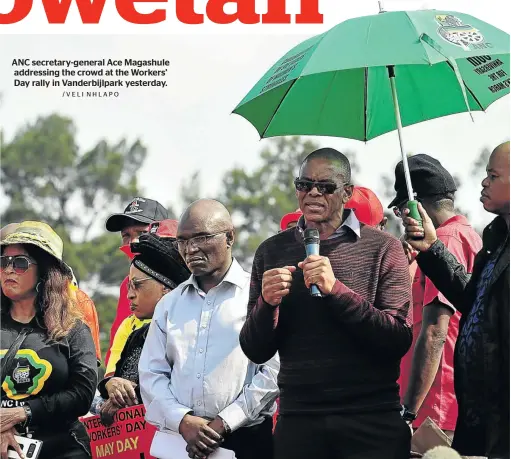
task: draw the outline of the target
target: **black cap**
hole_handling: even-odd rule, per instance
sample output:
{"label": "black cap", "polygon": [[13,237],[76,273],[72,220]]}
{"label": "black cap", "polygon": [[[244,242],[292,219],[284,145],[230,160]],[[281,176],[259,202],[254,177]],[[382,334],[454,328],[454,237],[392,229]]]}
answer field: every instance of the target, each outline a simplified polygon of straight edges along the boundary
{"label": "black cap", "polygon": [[[448,171],[443,167],[439,161],[426,154],[418,154],[408,158],[408,162],[413,190],[418,198],[435,195],[440,195],[450,193],[454,193],[457,189],[454,179]],[[403,160],[396,165],[395,172],[395,183],[394,188],[396,192],[396,196],[388,206],[389,209],[408,200],[408,197],[404,173]]]}
{"label": "black cap", "polygon": [[106,221],[106,229],[110,232],[119,232],[125,227],[132,224],[137,224],[134,222],[149,224],[156,221],[164,220],[168,218],[168,211],[157,201],[141,197],[135,197],[125,209],[123,213],[115,214],[111,215]]}

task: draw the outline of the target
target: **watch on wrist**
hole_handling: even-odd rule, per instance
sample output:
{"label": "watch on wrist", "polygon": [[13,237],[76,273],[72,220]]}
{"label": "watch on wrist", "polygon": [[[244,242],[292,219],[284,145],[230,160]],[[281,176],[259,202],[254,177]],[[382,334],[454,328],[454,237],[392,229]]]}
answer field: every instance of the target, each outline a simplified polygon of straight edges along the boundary
{"label": "watch on wrist", "polygon": [[22,422],[22,428],[25,428],[29,426],[31,422],[32,418],[32,412],[30,407],[28,404],[24,404],[22,408],[24,409],[26,415],[26,419]]}
{"label": "watch on wrist", "polygon": [[230,434],[232,432],[229,426],[225,420],[219,416],[221,420],[226,434]]}
{"label": "watch on wrist", "polygon": [[402,407],[401,414],[402,419],[407,422],[411,422],[414,421],[417,417],[417,413],[414,412],[409,410],[406,406],[403,405]]}

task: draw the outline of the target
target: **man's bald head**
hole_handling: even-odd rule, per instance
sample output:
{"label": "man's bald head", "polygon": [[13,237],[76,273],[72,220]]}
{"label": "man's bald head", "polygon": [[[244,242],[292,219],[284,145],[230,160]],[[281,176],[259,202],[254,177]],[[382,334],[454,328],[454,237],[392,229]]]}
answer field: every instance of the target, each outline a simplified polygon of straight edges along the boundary
{"label": "man's bald head", "polygon": [[178,236],[180,229],[192,222],[196,225],[204,226],[206,232],[211,232],[232,230],[233,228],[232,220],[229,212],[225,206],[218,201],[211,199],[199,199],[188,206],[181,217],[178,228]]}
{"label": "man's bald head", "polygon": [[501,156],[504,161],[508,160],[507,161],[509,165],[510,151],[510,141],[505,141],[507,142],[504,142],[499,145],[493,150],[492,155],[498,155],[500,158]]}
{"label": "man's bald head", "polygon": [[185,211],[180,220],[177,233],[177,239],[179,251],[193,275],[197,278],[199,284],[204,290],[218,285],[232,263],[232,248],[234,241],[234,231],[231,217],[227,209],[220,202],[209,199],[201,199],[191,204]]}
{"label": "man's bald head", "polygon": [[510,201],[510,192],[509,188],[510,184],[510,142],[508,141],[499,145],[495,148],[490,156],[487,167],[487,176],[482,182],[483,188],[480,199],[485,209],[490,212],[500,215],[509,215]]}
{"label": "man's bald head", "polygon": [[4,240],[8,235],[12,233],[16,230],[20,223],[12,223],[5,225],[0,231],[0,240]]}

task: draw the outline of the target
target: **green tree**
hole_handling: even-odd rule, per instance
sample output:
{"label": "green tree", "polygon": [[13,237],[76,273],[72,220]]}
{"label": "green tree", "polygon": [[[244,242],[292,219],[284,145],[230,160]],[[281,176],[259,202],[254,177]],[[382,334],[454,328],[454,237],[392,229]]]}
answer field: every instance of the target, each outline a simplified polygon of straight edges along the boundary
{"label": "green tree", "polygon": [[472,166],[470,174],[473,179],[481,181],[486,175],[486,167],[492,151],[488,147],[484,147],[481,151],[479,155],[474,162]]}
{"label": "green tree", "polygon": [[183,182],[180,187],[180,198],[182,211],[190,204],[195,201],[203,197],[201,193],[201,175],[200,170],[196,170],[191,176],[191,178]]}
{"label": "green tree", "polygon": [[146,147],[138,140],[129,144],[124,138],[115,144],[101,138],[89,151],[80,151],[76,139],[76,126],[70,118],[54,114],[39,119],[20,128],[10,140],[2,139],[0,172],[1,191],[8,197],[8,204],[1,217],[3,223],[33,219],[48,222],[64,240],[64,259],[73,269],[80,284],[86,283],[86,291],[95,301],[101,322],[103,336],[110,327],[112,316],[112,304],[117,302],[117,297],[105,294],[109,287],[116,287],[126,275],[128,264],[125,256],[118,249],[120,242],[119,235],[104,232],[104,222],[108,215],[123,208],[130,199],[139,193],[137,175],[146,157]]}
{"label": "green tree", "polygon": [[[103,234],[103,225],[107,216],[123,207],[130,198],[138,193],[137,174],[146,156],[146,150],[139,140],[129,145],[124,139],[114,145],[102,139],[90,151],[80,152],[76,140],[76,127],[71,119],[54,114],[47,117],[42,117],[20,129],[11,141],[5,143],[2,149],[1,174],[2,191],[9,199],[9,204],[2,216],[4,222],[21,221],[31,218],[45,221],[55,229],[65,242],[65,258],[73,268],[79,280],[87,281],[101,273],[98,278],[104,286],[116,284],[122,277],[118,265],[120,257],[103,257],[104,252],[118,246],[119,242],[117,235]],[[102,263],[105,273],[98,272],[98,263]]]}
{"label": "green tree", "polygon": [[303,159],[307,154],[319,147],[311,141],[304,141],[298,137],[279,137],[268,141],[267,145],[260,154],[261,166],[253,171],[248,171],[242,167],[236,167],[230,170],[225,174],[219,200],[226,205],[234,219],[237,233],[237,242],[235,246],[235,255],[248,269],[256,249],[263,240],[278,232],[280,219],[286,213],[295,210],[297,205],[293,184],[293,180]]}
{"label": "green tree", "polygon": [[102,293],[100,291],[94,295],[94,301],[97,308],[100,332],[100,337],[101,351],[103,359],[109,349],[110,329],[116,315],[118,300],[117,296]]}
{"label": "green tree", "polygon": [[[486,168],[492,151],[489,147],[484,147],[481,151],[479,155],[474,161],[472,165],[468,179],[466,183],[469,186],[473,186],[481,189],[481,182],[487,175]],[[477,232],[482,236],[485,224],[480,223],[474,226]],[[483,212],[481,203],[477,202],[473,205],[478,207],[475,213]]]}
{"label": "green tree", "polygon": [[380,187],[374,191],[379,193],[379,195],[382,199],[382,205],[384,210],[384,214],[387,219],[386,231],[399,238],[402,232],[401,220],[396,217],[391,209],[387,209],[387,203],[391,202],[395,196],[394,183],[394,177],[386,174],[382,174],[379,181]]}

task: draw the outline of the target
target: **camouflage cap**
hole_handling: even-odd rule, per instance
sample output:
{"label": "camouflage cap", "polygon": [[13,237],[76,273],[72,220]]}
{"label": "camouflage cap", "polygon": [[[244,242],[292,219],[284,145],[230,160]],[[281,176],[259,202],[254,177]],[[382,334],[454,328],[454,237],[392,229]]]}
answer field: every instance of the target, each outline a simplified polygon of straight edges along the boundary
{"label": "camouflage cap", "polygon": [[18,244],[29,244],[37,246],[62,262],[63,250],[63,241],[51,227],[46,223],[34,221],[23,221],[15,230],[15,231],[7,235],[4,239],[0,241],[0,245],[3,246]]}

